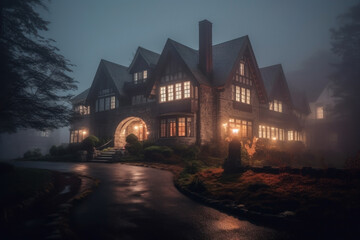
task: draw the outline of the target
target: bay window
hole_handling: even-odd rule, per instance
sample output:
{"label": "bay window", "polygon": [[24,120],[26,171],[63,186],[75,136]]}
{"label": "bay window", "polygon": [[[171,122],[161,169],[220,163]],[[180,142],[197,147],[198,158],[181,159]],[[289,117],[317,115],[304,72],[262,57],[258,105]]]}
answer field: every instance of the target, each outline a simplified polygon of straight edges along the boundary
{"label": "bay window", "polygon": [[165,118],[160,120],[160,136],[161,138],[170,137],[192,137],[192,118],[190,117],[171,117],[169,118]]}

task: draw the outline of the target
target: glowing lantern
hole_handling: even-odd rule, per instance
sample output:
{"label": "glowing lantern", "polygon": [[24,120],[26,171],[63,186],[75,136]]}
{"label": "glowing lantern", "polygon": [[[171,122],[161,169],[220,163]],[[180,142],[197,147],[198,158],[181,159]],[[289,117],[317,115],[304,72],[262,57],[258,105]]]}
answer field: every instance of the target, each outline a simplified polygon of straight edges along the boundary
{"label": "glowing lantern", "polygon": [[233,129],[232,128],[232,133],[235,135],[237,135],[239,131],[239,129],[235,129],[237,128]]}

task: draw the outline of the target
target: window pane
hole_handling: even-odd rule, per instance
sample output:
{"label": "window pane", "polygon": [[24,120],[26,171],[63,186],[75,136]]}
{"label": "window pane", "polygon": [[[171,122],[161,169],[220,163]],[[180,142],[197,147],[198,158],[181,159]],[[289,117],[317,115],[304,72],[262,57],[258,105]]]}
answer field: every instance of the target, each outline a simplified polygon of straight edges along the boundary
{"label": "window pane", "polygon": [[143,73],[143,79],[147,79],[147,70],[144,70]]}
{"label": "window pane", "polygon": [[174,91],[173,93],[174,88],[173,90],[174,86],[172,85],[168,85],[167,87],[168,95],[168,99],[166,100],[170,101],[174,100]]}
{"label": "window pane", "polygon": [[192,137],[192,122],[191,118],[187,118],[187,134],[186,135],[190,137],[191,135]]}
{"label": "window pane", "polygon": [[240,102],[240,87],[238,86],[236,86],[236,101]]}
{"label": "window pane", "polygon": [[249,104],[250,104],[250,89],[246,89],[246,103]]}
{"label": "window pane", "polygon": [[324,118],[323,107],[321,106],[322,107],[317,107],[316,112],[316,118],[319,119],[323,119]]}
{"label": "window pane", "polygon": [[186,81],[188,82],[184,82],[184,98],[190,98],[190,81]]}
{"label": "window pane", "polygon": [[282,112],[282,103],[283,102],[279,101],[279,112]]}
{"label": "window pane", "polygon": [[104,98],[100,98],[99,101],[99,111],[104,111]]}
{"label": "window pane", "polygon": [[169,130],[168,135],[169,137],[173,137],[176,136],[176,119],[168,119],[168,132]]}
{"label": "window pane", "polygon": [[161,125],[160,128],[160,137],[166,137],[166,119],[162,119],[160,125]]}
{"label": "window pane", "polygon": [[105,99],[105,110],[109,110],[110,108],[110,98],[108,97],[106,98]]}
{"label": "window pane", "polygon": [[181,83],[177,83],[175,86],[175,92],[176,90],[175,95],[175,99],[181,99],[182,97],[182,85]]}
{"label": "window pane", "polygon": [[178,121],[179,126],[178,129],[178,136],[185,136],[185,118],[179,118]]}
{"label": "window pane", "polygon": [[241,88],[241,101],[242,103],[246,103],[246,89],[245,88]]}
{"label": "window pane", "polygon": [[166,87],[164,86],[162,87],[160,87],[160,102],[166,102]]}
{"label": "window pane", "polygon": [[244,63],[240,63],[240,75],[244,76],[245,74],[244,67]]}
{"label": "window pane", "polygon": [[111,96],[111,109],[115,109],[115,96]]}

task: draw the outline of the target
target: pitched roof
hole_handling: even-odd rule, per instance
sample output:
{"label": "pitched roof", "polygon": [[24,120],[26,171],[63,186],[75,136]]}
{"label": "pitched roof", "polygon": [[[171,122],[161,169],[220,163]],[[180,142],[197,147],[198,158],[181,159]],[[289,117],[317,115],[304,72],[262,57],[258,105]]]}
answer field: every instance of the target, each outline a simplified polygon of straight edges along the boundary
{"label": "pitched roof", "polygon": [[281,64],[276,64],[278,65],[274,65],[266,67],[260,68],[260,72],[262,76],[265,88],[269,97],[273,97],[273,91],[276,87],[275,84],[280,77],[281,79],[281,74],[282,68]]}
{"label": "pitched roof", "polygon": [[199,54],[198,51],[179,43],[171,39],[168,39],[167,43],[171,44],[189,69],[193,75],[198,81],[200,84],[204,84],[208,85],[210,84],[206,77],[205,76],[198,67],[199,58]]}
{"label": "pitched roof", "polygon": [[290,89],[290,90],[294,108],[299,111],[307,115],[311,112],[308,100],[304,91],[300,91],[293,88]]}
{"label": "pitched roof", "polygon": [[230,73],[233,68],[236,61],[243,48],[247,38],[247,35],[242,37],[238,38],[222,43],[213,46],[213,85],[218,86],[224,85]]}
{"label": "pitched roof", "polygon": [[139,46],[131,63],[128,69],[130,71],[139,55],[141,55],[146,62],[150,67],[155,67],[158,62],[159,58],[160,58],[160,54],[154,52]]}
{"label": "pitched roof", "polygon": [[75,96],[70,100],[72,103],[73,104],[77,104],[82,102],[86,102],[85,101],[89,92],[90,88],[89,88],[85,90],[79,94]]}
{"label": "pitched roof", "polygon": [[264,84],[267,94],[268,95],[270,99],[278,98],[279,99],[286,98],[289,102],[289,104],[293,105],[293,103],[289,87],[288,86],[286,78],[281,64],[275,64],[277,65],[267,66],[269,67],[260,68],[260,72],[262,76]]}
{"label": "pitched roof", "polygon": [[117,88],[120,94],[123,94],[123,87],[125,82],[129,82],[132,81],[132,77],[128,72],[128,68],[124,66],[118,64],[102,59],[100,64],[103,63],[109,74],[109,75],[113,81]]}

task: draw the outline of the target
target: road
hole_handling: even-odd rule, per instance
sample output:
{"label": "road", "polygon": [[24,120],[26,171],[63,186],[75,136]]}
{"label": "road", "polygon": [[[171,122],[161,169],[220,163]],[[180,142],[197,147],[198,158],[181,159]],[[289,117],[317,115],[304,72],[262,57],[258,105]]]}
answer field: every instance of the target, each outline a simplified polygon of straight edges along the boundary
{"label": "road", "polygon": [[149,168],[117,164],[87,163],[63,163],[41,162],[16,162],[17,166],[48,169],[66,172],[72,172],[93,177],[100,180],[99,186],[83,201],[73,209],[70,218],[71,227],[81,239],[191,239],[287,239],[288,235],[284,232],[257,225],[246,220],[241,220],[200,204],[182,195],[173,185],[171,172]]}

